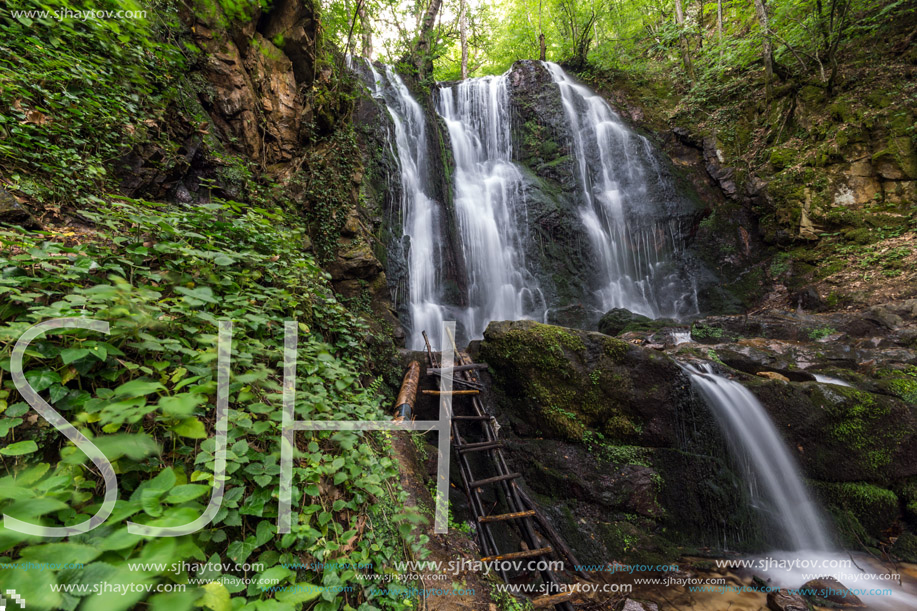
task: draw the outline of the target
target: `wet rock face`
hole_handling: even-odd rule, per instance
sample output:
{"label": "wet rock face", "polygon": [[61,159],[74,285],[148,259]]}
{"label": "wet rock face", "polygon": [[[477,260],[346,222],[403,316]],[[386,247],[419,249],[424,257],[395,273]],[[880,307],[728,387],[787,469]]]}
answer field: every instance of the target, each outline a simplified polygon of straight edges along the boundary
{"label": "wet rock face", "polygon": [[[834,522],[834,533],[848,546],[872,545],[904,529],[897,551],[909,558],[917,545],[907,529],[917,526],[917,353],[886,338],[887,349],[874,337],[818,333],[805,341],[739,337],[738,328],[706,321],[705,332],[716,336],[714,344],[674,344],[660,340],[670,329],[625,333],[628,342],[596,333],[550,326],[528,321],[490,323],[477,355],[490,366],[508,458],[556,526],[584,562],[637,553],[642,560],[665,557],[672,543],[721,547],[725,539],[731,549],[763,549],[767,533],[745,499],[748,485],[734,468],[719,427],[708,408],[693,395],[689,381],[667,353],[680,359],[720,360],[722,372],[739,380],[761,401],[799,463],[812,490]],[[749,316],[748,324],[780,335],[791,328],[774,312],[761,321]],[[890,337],[901,338],[910,324],[909,303],[884,306],[906,324],[887,331]],[[813,371],[835,380],[817,382]],[[851,320],[849,330],[861,329]]]}
{"label": "wet rock face", "polygon": [[540,62],[525,60],[514,63],[508,77],[512,117],[513,155],[523,175],[529,235],[526,252],[526,261],[537,262],[536,276],[549,304],[549,320],[553,323],[585,328],[596,321],[600,313],[582,305],[591,291],[591,278],[595,271],[595,262],[578,212],[579,196],[576,167],[560,92],[547,70]]}
{"label": "wet rock face", "polygon": [[767,607],[772,611],[808,611],[809,607],[806,601],[800,595],[791,593],[785,589],[781,589],[776,591],[772,591],[767,594]]}
{"label": "wet rock face", "polygon": [[0,222],[15,225],[19,225],[28,228],[37,228],[38,224],[27,209],[15,198],[0,186]]}
{"label": "wet rock face", "polygon": [[816,604],[823,606],[827,604],[833,606],[839,606],[847,608],[865,608],[866,606],[859,598],[852,593],[850,589],[833,577],[823,577],[806,582],[800,589],[803,590],[809,590],[816,593],[806,596]]}
{"label": "wet rock face", "polygon": [[731,468],[725,443],[709,411],[692,394],[688,380],[676,364],[663,355],[602,334],[550,326],[528,321],[490,323],[477,358],[489,363],[500,410],[498,415],[511,469],[522,473],[535,498],[583,562],[603,562],[610,558],[652,561],[674,557],[674,543],[721,545],[725,538],[733,548],[753,547],[758,533],[751,513],[737,508],[746,507],[745,487]]}

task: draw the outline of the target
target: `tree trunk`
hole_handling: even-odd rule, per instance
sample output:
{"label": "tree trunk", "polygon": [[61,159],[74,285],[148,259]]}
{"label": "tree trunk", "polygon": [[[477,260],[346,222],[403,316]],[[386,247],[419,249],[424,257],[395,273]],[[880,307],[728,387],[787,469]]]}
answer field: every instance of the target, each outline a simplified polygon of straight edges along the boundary
{"label": "tree trunk", "polygon": [[461,53],[461,79],[464,80],[468,77],[468,55],[467,32],[467,21],[466,14],[467,8],[465,0],[461,0],[459,21],[460,31]]}
{"label": "tree trunk", "polygon": [[773,56],[772,45],[768,22],[767,10],[765,4],[765,0],[754,0],[756,15],[764,34],[763,45],[763,58],[765,69],[765,80],[766,98],[769,102],[772,98],[773,62]]}
{"label": "tree trunk", "polygon": [[[682,48],[683,60],[684,66],[689,78],[693,82],[695,79],[695,74],[690,55],[688,40],[683,31],[681,31],[679,37]],[[680,29],[684,28],[685,19],[681,0],[675,0],[676,22]]]}
{"label": "tree trunk", "polygon": [[365,2],[360,2],[358,12],[361,24],[362,36],[361,55],[368,60],[371,60],[373,51],[372,40],[372,33],[371,24],[369,23],[365,8]]}
{"label": "tree trunk", "polygon": [[718,42],[720,46],[720,54],[722,57],[723,51],[722,47],[723,41],[723,11],[722,0],[717,0],[717,24]]}
{"label": "tree trunk", "polygon": [[433,43],[434,28],[437,16],[442,4],[442,0],[430,0],[429,4],[420,22],[420,27],[416,41],[414,52],[414,57],[419,76],[422,78],[432,72],[432,59],[431,55]]}
{"label": "tree trunk", "polygon": [[546,61],[546,41],[545,36],[543,32],[542,21],[542,3],[543,2],[539,1],[539,38],[538,36],[540,51],[540,55],[539,59],[543,62]]}

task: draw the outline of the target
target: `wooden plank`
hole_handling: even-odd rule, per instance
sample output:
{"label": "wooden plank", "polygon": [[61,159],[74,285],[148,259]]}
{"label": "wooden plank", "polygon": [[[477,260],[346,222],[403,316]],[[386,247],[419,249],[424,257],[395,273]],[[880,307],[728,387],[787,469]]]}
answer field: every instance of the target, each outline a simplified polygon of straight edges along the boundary
{"label": "wooden plank", "polygon": [[[473,370],[487,369],[489,365],[478,363],[471,363],[473,364],[454,366],[452,369],[453,372],[461,372]],[[427,375],[440,375],[444,372],[444,368],[427,368]]]}
{"label": "wooden plank", "polygon": [[550,595],[542,596],[531,601],[533,608],[538,609],[550,608],[561,603],[568,602],[577,597],[580,593],[576,590]]}
{"label": "wooden plank", "polygon": [[426,395],[476,395],[481,392],[478,390],[457,390],[449,391],[425,390],[420,391]]}
{"label": "wooden plank", "polygon": [[467,444],[459,446],[455,446],[458,452],[462,453],[495,449],[504,447],[504,443],[501,441],[488,441],[486,442],[480,442]]}
{"label": "wooden plank", "polygon": [[499,482],[504,481],[516,479],[521,477],[521,473],[509,473],[511,474],[502,475],[484,479],[475,481],[472,481],[469,485],[472,489],[480,486]]}
{"label": "wooden plank", "polygon": [[478,520],[481,523],[485,523],[527,518],[535,515],[535,510],[527,510],[525,511],[512,513],[500,514],[479,517]]}
{"label": "wooden plank", "polygon": [[549,546],[547,547],[499,555],[481,558],[481,562],[486,562],[510,560],[535,557],[547,555],[553,552],[553,548]]}

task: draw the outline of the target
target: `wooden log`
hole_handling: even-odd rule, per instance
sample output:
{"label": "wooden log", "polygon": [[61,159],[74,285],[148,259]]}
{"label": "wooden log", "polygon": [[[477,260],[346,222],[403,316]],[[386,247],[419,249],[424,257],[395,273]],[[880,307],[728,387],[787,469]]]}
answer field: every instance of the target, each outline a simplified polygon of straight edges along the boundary
{"label": "wooden log", "polygon": [[[471,363],[473,364],[453,366],[452,371],[455,372],[461,372],[473,370],[487,369],[489,365],[478,363]],[[445,369],[442,368],[427,368],[427,375],[441,375]]]}
{"label": "wooden log", "polygon": [[521,477],[521,473],[510,473],[503,475],[487,478],[470,482],[469,486],[472,488],[495,483],[502,481],[506,481],[516,479]]}
{"label": "wooden log", "polygon": [[396,421],[409,420],[413,418],[413,411],[416,399],[419,382],[420,372],[420,365],[418,361],[412,361],[409,366],[403,380],[401,388],[395,404],[396,413],[394,419]]}
{"label": "wooden log", "polygon": [[553,552],[553,549],[549,546],[542,548],[522,551],[481,558],[481,562],[486,562],[510,560],[535,557],[547,555]]}
{"label": "wooden log", "polygon": [[463,453],[490,450],[504,447],[504,443],[501,441],[487,441],[483,442],[471,443],[458,446],[453,446],[458,452]]}
{"label": "wooden log", "polygon": [[449,391],[427,390],[422,390],[421,392],[426,395],[476,395],[481,392],[478,390],[475,389],[471,390],[457,390]]}
{"label": "wooden log", "polygon": [[503,514],[499,514],[479,517],[478,520],[481,523],[504,521],[516,519],[522,519],[534,516],[536,512],[533,510],[528,510],[519,512]]}
{"label": "wooden log", "polygon": [[542,596],[531,601],[533,608],[540,609],[550,608],[561,603],[568,602],[577,597],[579,593],[577,589],[572,591],[564,592],[558,594]]}

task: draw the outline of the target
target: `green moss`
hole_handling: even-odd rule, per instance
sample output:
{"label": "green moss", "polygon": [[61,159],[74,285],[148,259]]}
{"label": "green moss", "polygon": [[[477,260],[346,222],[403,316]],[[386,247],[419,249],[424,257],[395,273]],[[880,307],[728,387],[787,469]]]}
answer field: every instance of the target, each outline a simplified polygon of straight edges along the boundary
{"label": "green moss", "polygon": [[892,412],[886,401],[877,402],[876,398],[869,393],[848,387],[834,387],[830,392],[843,395],[845,400],[841,402],[828,402],[825,409],[833,421],[827,432],[833,439],[842,443],[854,453],[851,459],[860,461],[878,475],[891,463],[893,449],[898,440],[908,433],[903,429],[882,430],[881,425]]}
{"label": "green moss", "polygon": [[777,171],[784,169],[793,165],[798,151],[788,148],[778,148],[771,151],[769,160],[772,167]]}
{"label": "green moss", "polygon": [[629,347],[628,343],[626,341],[610,337],[605,337],[603,343],[603,347],[605,355],[610,358],[613,362],[618,363],[622,362]]}
{"label": "green moss", "polygon": [[913,405],[917,405],[917,379],[911,378],[898,378],[888,382],[888,388],[897,396],[903,400]]}
{"label": "green moss", "polygon": [[891,552],[901,560],[911,563],[917,563],[917,536],[910,532],[903,532],[897,539],[891,549]]}
{"label": "green moss", "polygon": [[828,483],[824,482],[818,482],[814,484],[816,490],[825,503],[839,510],[849,512],[851,517],[872,537],[879,538],[883,536],[884,531],[890,527],[899,517],[899,504],[898,497],[893,491],[863,482]]}

